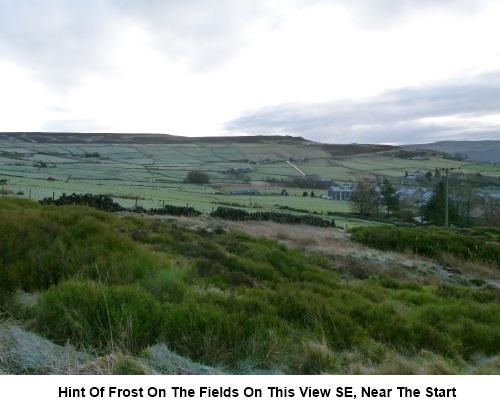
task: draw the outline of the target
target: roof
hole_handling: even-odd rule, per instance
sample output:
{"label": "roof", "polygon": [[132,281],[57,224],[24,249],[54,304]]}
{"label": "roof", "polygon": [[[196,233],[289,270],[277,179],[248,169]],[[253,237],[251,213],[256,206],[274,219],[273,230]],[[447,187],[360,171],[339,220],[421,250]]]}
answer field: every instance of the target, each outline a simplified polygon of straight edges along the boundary
{"label": "roof", "polygon": [[355,190],[355,186],[353,185],[343,184],[345,185],[337,186],[331,186],[330,189],[331,191],[336,192],[354,192]]}

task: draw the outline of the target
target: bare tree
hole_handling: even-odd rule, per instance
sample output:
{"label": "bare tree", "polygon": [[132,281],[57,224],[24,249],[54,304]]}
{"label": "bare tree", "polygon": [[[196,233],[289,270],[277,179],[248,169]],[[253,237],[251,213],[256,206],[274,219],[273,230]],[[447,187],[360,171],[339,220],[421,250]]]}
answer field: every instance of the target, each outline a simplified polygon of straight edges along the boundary
{"label": "bare tree", "polygon": [[453,187],[451,194],[457,208],[459,216],[460,216],[464,225],[470,224],[471,220],[471,214],[474,207],[477,202],[478,198],[472,186],[467,184],[460,184],[460,185]]}
{"label": "bare tree", "polygon": [[352,195],[350,202],[352,211],[361,215],[365,216],[376,212],[379,196],[374,186],[365,180],[360,177],[357,181],[355,186],[355,190]]}

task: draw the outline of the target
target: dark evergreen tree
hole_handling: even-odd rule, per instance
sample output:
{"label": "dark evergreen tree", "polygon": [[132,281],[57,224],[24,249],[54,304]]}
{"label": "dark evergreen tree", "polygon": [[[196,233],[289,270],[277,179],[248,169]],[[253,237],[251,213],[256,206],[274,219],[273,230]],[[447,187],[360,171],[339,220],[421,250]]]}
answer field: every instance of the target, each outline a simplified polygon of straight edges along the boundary
{"label": "dark evergreen tree", "polygon": [[389,182],[385,177],[380,186],[380,192],[383,204],[386,206],[387,212],[387,216],[389,217],[391,213],[399,211],[401,207],[400,201],[399,194],[393,184]]}
{"label": "dark evergreen tree", "polygon": [[[443,226],[445,223],[446,188],[444,181],[439,181],[434,188],[433,193],[427,204],[423,208],[423,215],[425,220],[435,225]],[[448,213],[449,223],[456,222],[459,218],[456,206],[450,198],[448,204]]]}

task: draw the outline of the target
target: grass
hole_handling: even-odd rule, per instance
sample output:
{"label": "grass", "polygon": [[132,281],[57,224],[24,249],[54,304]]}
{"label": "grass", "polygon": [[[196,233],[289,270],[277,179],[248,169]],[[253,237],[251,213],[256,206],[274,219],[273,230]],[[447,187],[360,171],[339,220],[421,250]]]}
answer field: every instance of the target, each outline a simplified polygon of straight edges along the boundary
{"label": "grass", "polygon": [[500,244],[498,240],[497,232],[492,233],[491,228],[473,228],[469,230],[458,230],[450,228],[439,228],[435,227],[423,228],[397,228],[384,226],[375,228],[369,227],[358,227],[350,230],[354,240],[375,248],[386,250],[404,251],[409,250],[419,254],[438,258],[444,255],[450,255],[471,262],[480,262],[500,269]]}
{"label": "grass", "polygon": [[[0,355],[0,368],[13,373],[66,373],[106,373],[139,374],[159,372],[170,373],[272,373],[309,374],[332,373],[442,373],[499,372],[495,358],[500,356],[500,302],[498,289],[453,285],[441,283],[425,285],[378,271],[367,262],[360,263],[289,247],[275,239],[214,227],[210,218],[207,227],[127,216],[120,217],[82,207],[46,207],[21,199],[1,198],[0,203],[1,238],[2,288],[3,325],[14,325],[24,338],[12,339],[11,326],[0,329],[0,353],[11,353],[25,338],[34,353],[47,351],[52,358],[45,369],[40,365],[22,368],[10,355]],[[305,250],[315,246],[319,233],[304,244]],[[55,359],[73,356],[71,361],[63,361],[61,368]]]}

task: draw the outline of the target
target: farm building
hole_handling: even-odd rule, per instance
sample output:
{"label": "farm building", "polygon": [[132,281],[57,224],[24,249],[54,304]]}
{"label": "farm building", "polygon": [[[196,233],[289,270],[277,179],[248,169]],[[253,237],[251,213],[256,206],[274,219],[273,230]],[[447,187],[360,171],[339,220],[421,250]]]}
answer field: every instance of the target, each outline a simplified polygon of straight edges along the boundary
{"label": "farm building", "polygon": [[352,195],[355,191],[355,185],[345,184],[344,185],[338,186],[331,186],[328,190],[328,195],[331,199],[338,200],[351,200],[352,196]]}

